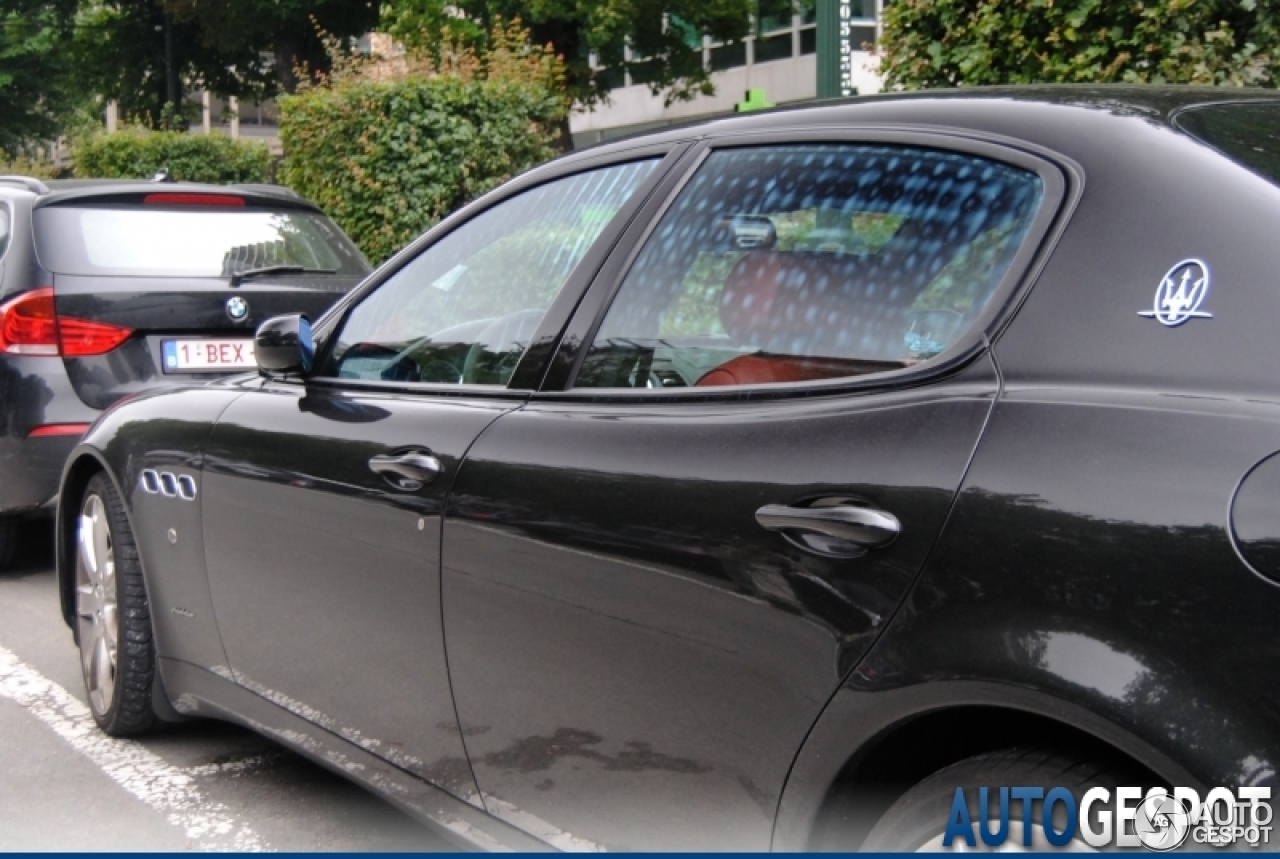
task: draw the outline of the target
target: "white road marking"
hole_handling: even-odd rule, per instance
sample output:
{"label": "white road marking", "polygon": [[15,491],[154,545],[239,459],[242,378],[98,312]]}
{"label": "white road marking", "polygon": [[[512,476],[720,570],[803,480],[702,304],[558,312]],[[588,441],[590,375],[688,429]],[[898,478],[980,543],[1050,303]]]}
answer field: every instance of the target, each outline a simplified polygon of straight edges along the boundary
{"label": "white road marking", "polygon": [[287,759],[285,753],[271,753],[210,764],[192,766],[180,771],[188,775],[200,777],[219,775],[228,775],[237,776],[244,772],[270,766]]}
{"label": "white road marking", "polygon": [[262,851],[268,848],[261,838],[222,804],[209,802],[193,784],[191,775],[169,764],[137,742],[108,737],[97,727],[87,706],[6,649],[0,646],[0,695],[21,705],[130,793],[178,827],[201,849],[216,851]]}

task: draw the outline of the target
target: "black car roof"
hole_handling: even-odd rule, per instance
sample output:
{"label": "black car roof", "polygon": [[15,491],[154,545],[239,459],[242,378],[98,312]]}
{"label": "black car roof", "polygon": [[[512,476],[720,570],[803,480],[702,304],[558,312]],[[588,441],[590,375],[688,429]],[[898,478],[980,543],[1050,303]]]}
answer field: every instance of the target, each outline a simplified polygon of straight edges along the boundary
{"label": "black car roof", "polygon": [[287,188],[263,184],[241,184],[221,185],[181,182],[155,182],[139,180],[99,179],[41,180],[20,176],[2,176],[0,186],[19,188],[37,194],[33,208],[90,200],[101,201],[136,202],[147,196],[157,194],[182,194],[231,195],[242,198],[250,205],[291,208],[319,212],[319,208]]}
{"label": "black car roof", "polygon": [[1071,122],[1084,108],[1099,116],[1109,115],[1118,121],[1136,119],[1170,127],[1175,114],[1193,107],[1243,101],[1280,102],[1280,92],[1269,89],[1230,87],[1104,84],[1055,84],[1043,85],[965,87],[886,93],[868,96],[824,100],[723,117],[699,120],[601,143],[585,151],[600,154],[645,143],[657,144],[695,138],[810,126],[834,126],[878,120],[890,108],[895,121],[907,123],[940,124],[983,130],[988,124],[984,119],[996,108],[1005,128],[1025,116],[1029,139],[1040,137],[1033,131],[1051,132],[1041,126],[1046,118],[1045,108],[1061,108],[1061,122]]}
{"label": "black car roof", "polygon": [[98,200],[102,201],[115,200],[123,202],[158,194],[186,194],[231,195],[243,198],[249,204],[298,209],[320,212],[318,207],[286,189],[263,185],[218,185],[197,183],[106,180],[63,180],[49,183],[50,193],[40,196],[34,205],[35,209],[75,201]]}

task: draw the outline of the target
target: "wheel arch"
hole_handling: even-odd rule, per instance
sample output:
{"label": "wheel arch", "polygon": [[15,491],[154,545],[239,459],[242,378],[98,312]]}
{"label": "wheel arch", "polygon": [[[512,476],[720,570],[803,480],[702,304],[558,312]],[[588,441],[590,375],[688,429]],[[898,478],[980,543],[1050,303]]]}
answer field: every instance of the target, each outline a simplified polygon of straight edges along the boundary
{"label": "wheel arch", "polygon": [[[116,475],[99,450],[87,445],[81,445],[69,456],[63,472],[58,500],[55,530],[55,568],[62,616],[72,631],[73,640],[79,645],[78,627],[75,621],[74,585],[75,581],[76,521],[78,506],[91,479],[99,473],[105,474],[121,498],[123,513],[133,533],[138,534],[128,497]],[[151,701],[152,711],[162,722],[175,723],[185,718],[173,706],[166,690],[157,647]],[[143,553],[139,546],[138,559],[144,589],[150,602],[151,585]]]}
{"label": "wheel arch", "polygon": [[[64,620],[76,638],[74,587],[75,575],[75,551],[77,510],[85,489],[92,477],[99,473],[105,473],[122,499],[125,515],[132,529],[134,523],[127,496],[113,471],[99,451],[87,445],[82,445],[73,451],[64,467],[56,509],[55,542],[55,565],[61,612]],[[147,573],[143,564],[144,584]]]}
{"label": "wheel arch", "polygon": [[[1111,764],[1115,770],[1132,775],[1135,784],[1188,785],[1202,790],[1200,780],[1137,737],[1077,705],[1027,689],[984,683],[945,682],[879,693],[856,692],[842,687],[812,730],[795,761],[781,797],[774,830],[774,851],[809,851],[818,843],[834,815],[840,814],[859,843],[893,802],[913,785],[942,768],[978,754],[1015,746],[1034,746]],[[850,808],[858,809],[851,819],[847,813]]]}

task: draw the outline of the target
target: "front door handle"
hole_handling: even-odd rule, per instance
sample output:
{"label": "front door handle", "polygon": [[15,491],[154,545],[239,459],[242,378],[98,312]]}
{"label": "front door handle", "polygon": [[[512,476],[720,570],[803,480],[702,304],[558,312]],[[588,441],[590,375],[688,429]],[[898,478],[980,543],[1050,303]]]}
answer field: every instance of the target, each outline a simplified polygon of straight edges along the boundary
{"label": "front door handle", "polygon": [[884,547],[893,541],[901,531],[900,521],[890,513],[875,508],[861,498],[840,497],[820,499],[796,506],[770,504],[756,511],[756,521],[767,530],[778,532],[795,546],[819,555],[844,558],[858,557],[870,549]]}
{"label": "front door handle", "polygon": [[369,461],[369,466],[372,471],[381,475],[396,488],[407,491],[415,491],[424,485],[433,481],[443,472],[443,467],[438,458],[425,451],[411,451],[397,454],[374,455]]}

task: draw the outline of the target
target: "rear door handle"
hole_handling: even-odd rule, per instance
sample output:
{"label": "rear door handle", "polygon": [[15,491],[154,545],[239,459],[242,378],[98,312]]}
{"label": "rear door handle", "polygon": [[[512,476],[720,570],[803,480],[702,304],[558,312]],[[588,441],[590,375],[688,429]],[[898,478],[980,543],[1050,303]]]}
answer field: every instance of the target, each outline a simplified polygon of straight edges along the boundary
{"label": "rear door handle", "polygon": [[424,485],[433,481],[443,472],[443,467],[438,458],[426,451],[410,451],[405,453],[376,455],[369,460],[369,466],[372,471],[381,475],[395,487],[407,491],[415,491]]}
{"label": "rear door handle", "polygon": [[895,540],[902,529],[899,520],[892,514],[875,508],[861,499],[842,497],[819,499],[800,506],[766,505],[756,511],[756,520],[765,529],[779,533],[799,548],[828,557],[858,557],[870,549],[883,547]]}

